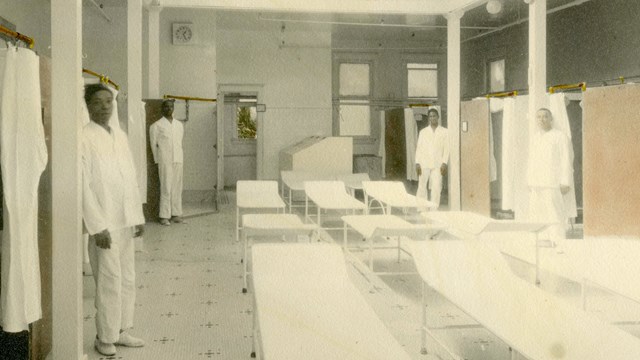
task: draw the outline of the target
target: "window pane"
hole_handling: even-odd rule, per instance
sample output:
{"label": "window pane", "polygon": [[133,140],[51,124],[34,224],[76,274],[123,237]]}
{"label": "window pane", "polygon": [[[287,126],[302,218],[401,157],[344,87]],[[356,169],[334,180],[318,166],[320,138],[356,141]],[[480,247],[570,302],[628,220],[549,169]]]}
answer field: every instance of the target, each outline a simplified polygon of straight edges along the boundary
{"label": "window pane", "polygon": [[255,106],[237,106],[237,115],[236,119],[237,129],[237,139],[256,139],[256,124],[257,112]]}
{"label": "window pane", "polygon": [[505,91],[505,60],[504,59],[500,60],[491,62],[489,67],[490,75],[490,92],[496,92]]}
{"label": "window pane", "polygon": [[353,104],[347,105],[340,105],[339,109],[340,129],[340,136],[370,136],[370,108],[367,102],[364,102],[363,105]]}
{"label": "window pane", "polygon": [[408,97],[412,98],[437,97],[438,95],[438,76],[437,70],[425,69],[412,69],[408,68]]}
{"label": "window pane", "polygon": [[369,64],[340,64],[339,73],[340,77],[339,81],[340,88],[339,92],[341,96],[367,96],[370,94],[369,73]]}

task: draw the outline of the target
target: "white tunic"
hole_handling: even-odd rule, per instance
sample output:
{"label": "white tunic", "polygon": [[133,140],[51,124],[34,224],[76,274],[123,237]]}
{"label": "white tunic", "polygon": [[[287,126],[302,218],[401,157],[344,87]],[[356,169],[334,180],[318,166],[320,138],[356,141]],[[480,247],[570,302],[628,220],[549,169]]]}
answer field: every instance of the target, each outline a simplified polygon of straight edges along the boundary
{"label": "white tunic", "polygon": [[558,188],[561,186],[571,186],[573,170],[570,155],[570,144],[567,136],[557,129],[552,129],[534,137],[528,163],[528,186],[533,187]]}
{"label": "white tunic", "polygon": [[447,129],[439,126],[434,131],[431,126],[428,126],[421,130],[419,134],[416,150],[415,163],[420,165],[422,169],[428,169],[439,168],[442,164],[446,164],[448,162],[449,154],[449,142]]}
{"label": "white tunic", "polygon": [[28,329],[28,324],[40,319],[42,315],[38,245],[38,187],[41,174],[47,163],[47,152],[41,113],[39,69],[39,58],[34,52],[23,48],[10,48],[0,51],[0,65],[4,65],[2,88],[2,106],[0,112],[0,148],[4,197],[6,208],[2,238],[2,269],[0,297],[0,324],[6,332],[19,332]]}
{"label": "white tunic", "polygon": [[164,117],[151,124],[149,131],[150,143],[155,163],[169,164],[176,163],[183,163],[183,153],[182,144],[184,132],[183,124],[179,121],[175,119],[171,122]]}
{"label": "white tunic", "polygon": [[83,127],[82,142],[83,198],[83,219],[89,234],[96,234],[106,229],[112,231],[145,223],[135,169],[126,136],[119,128],[111,128],[111,133],[93,121]]}

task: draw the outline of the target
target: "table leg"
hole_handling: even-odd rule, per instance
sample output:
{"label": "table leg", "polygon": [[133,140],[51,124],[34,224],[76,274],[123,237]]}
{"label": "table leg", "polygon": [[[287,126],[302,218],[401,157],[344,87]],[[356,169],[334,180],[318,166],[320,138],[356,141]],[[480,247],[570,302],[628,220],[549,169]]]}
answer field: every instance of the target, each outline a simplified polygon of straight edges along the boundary
{"label": "table leg", "polygon": [[243,257],[243,287],[242,291],[243,293],[247,293],[247,275],[248,261],[247,257],[248,249],[248,238],[246,234],[247,233],[243,233],[244,246]]}
{"label": "table leg", "polygon": [[426,329],[427,324],[426,307],[426,285],[424,281],[422,281],[422,289],[421,293],[422,293],[421,299],[422,315],[421,338],[421,354],[425,355],[428,353],[426,343],[426,338],[427,334]]}

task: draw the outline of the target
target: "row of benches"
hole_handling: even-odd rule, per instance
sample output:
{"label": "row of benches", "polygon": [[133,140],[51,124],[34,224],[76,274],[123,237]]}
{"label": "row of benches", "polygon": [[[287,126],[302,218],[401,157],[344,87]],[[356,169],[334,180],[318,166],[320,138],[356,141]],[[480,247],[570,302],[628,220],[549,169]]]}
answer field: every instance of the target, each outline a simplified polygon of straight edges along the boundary
{"label": "row of benches", "polygon": [[[343,247],[347,250],[346,234],[348,226],[369,240],[369,267],[373,271],[373,238],[396,236],[400,252],[400,238],[405,238],[419,274],[426,285],[436,290],[524,356],[531,359],[640,359],[640,341],[627,333],[601,321],[511,274],[503,257],[482,241],[413,241],[430,237],[434,230],[425,226],[410,224],[396,216],[387,215],[349,215],[343,217],[345,241]],[[254,302],[254,344],[262,359],[406,359],[410,358],[384,326],[346,276],[344,255],[336,245],[313,243],[309,244],[257,244],[252,250]],[[237,230],[244,233],[245,291],[248,237],[270,233],[278,236],[286,234],[312,236],[322,223],[318,214],[317,224],[307,224],[294,214],[269,215],[243,215],[240,223],[240,209],[258,208],[257,203],[268,198],[284,213],[285,206],[277,191],[277,182],[269,184],[268,194],[257,182],[242,184],[238,182]],[[426,217],[450,228],[462,229],[477,240],[483,234],[499,231],[518,231],[539,232],[545,225],[492,220],[474,214],[459,212],[427,212]],[[324,201],[336,203],[343,200],[325,193],[317,196],[312,189],[307,195],[319,209],[332,209]],[[426,351],[426,334],[430,333],[423,314],[423,350]],[[382,201],[373,196],[387,212],[395,203]],[[540,266],[537,241],[535,242],[536,270]],[[371,182],[383,188],[385,182]],[[377,193],[365,189],[365,196]],[[393,191],[382,189],[383,196]],[[427,309],[423,295],[423,312]]]}

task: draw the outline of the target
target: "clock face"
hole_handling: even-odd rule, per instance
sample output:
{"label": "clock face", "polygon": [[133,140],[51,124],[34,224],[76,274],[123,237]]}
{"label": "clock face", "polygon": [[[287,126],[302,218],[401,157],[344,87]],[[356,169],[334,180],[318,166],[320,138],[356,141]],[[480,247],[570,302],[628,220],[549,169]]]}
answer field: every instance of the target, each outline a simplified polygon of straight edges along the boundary
{"label": "clock face", "polygon": [[186,43],[190,42],[193,36],[193,32],[190,26],[183,24],[182,24],[174,26],[173,36],[174,34],[174,42],[181,43]]}

